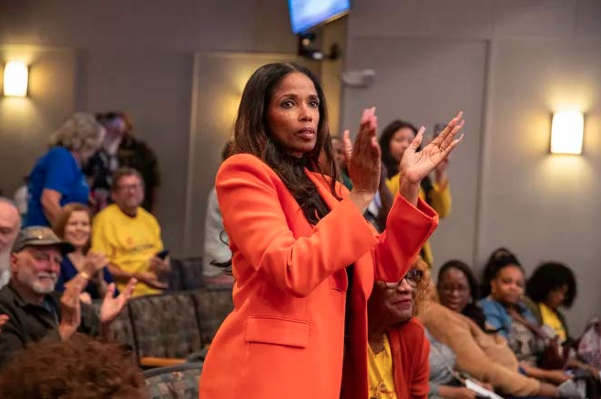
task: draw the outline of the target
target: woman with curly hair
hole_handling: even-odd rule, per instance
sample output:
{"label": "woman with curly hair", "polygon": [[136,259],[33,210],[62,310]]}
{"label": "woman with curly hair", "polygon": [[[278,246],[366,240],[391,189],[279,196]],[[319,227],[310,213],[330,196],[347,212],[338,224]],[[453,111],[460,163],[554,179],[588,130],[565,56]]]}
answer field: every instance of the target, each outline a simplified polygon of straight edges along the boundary
{"label": "woman with curly hair", "polygon": [[120,343],[112,342],[102,342],[83,334],[77,334],[67,341],[56,341],[44,340],[30,345],[24,350],[15,355],[0,371],[0,397],[5,398],[66,399],[143,399],[149,397],[144,379],[131,354],[125,351]]}
{"label": "woman with curly hair", "polygon": [[[552,330],[557,337],[559,345],[567,343],[571,346],[575,341],[570,338],[567,322],[564,316],[559,309],[561,307],[570,308],[577,294],[577,286],[574,274],[568,266],[557,262],[547,262],[540,265],[533,273],[526,285],[526,292],[532,303],[528,303],[530,308],[541,325],[545,326]],[[580,361],[574,356],[570,356],[567,362],[568,367],[586,370],[593,376],[598,377],[599,370],[595,367]]]}
{"label": "woman with curly hair", "polygon": [[51,226],[55,224],[62,207],[69,203],[78,203],[87,204],[89,197],[89,186],[82,172],[82,168],[100,147],[105,135],[105,129],[98,123],[93,115],[86,113],[76,113],[70,118],[51,136],[50,145],[51,149],[41,158],[37,162],[29,176],[29,190],[30,196],[26,226]]}
{"label": "woman with curly hair", "polygon": [[576,280],[572,270],[563,264],[554,262],[548,262],[540,265],[534,272],[528,281],[526,287],[526,295],[537,305],[532,309],[540,324],[546,325],[552,328],[560,339],[560,342],[564,342],[569,339],[568,327],[565,319],[559,308],[561,307],[570,308],[577,294]]}

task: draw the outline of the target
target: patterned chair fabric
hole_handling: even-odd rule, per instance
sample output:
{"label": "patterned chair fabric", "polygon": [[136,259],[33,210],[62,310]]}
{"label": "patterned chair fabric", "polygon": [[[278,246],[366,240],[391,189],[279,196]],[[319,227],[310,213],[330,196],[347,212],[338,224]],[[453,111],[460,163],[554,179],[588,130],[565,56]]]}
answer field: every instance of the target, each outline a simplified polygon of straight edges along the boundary
{"label": "patterned chair fabric", "polygon": [[151,399],[198,399],[199,393],[199,377],[202,371],[202,363],[187,363],[180,365],[154,369],[144,372],[146,379],[146,383],[149,390]]}
{"label": "patterned chair fabric", "polygon": [[[112,323],[111,325],[111,329],[114,335],[115,340],[126,345],[134,351],[136,347],[133,329],[130,312],[128,306],[126,306]],[[102,301],[98,300],[93,302],[93,306],[98,316]]]}
{"label": "patterned chair fabric", "polygon": [[159,357],[184,358],[189,354],[201,349],[201,337],[191,293],[171,293],[169,294],[148,296],[135,298],[130,301],[129,306],[136,342],[137,357]]}
{"label": "patterned chair fabric", "polygon": [[203,279],[202,274],[203,266],[202,257],[191,257],[193,258],[176,259],[172,259],[171,262],[172,269],[169,275],[168,282],[169,286],[168,291],[173,292],[198,289],[203,286]]}
{"label": "patterned chair fabric", "polygon": [[195,291],[191,294],[196,306],[196,311],[202,335],[202,340],[204,344],[210,343],[213,339],[220,325],[227,316],[234,308],[232,297],[232,291],[231,287],[205,287],[204,289]]}

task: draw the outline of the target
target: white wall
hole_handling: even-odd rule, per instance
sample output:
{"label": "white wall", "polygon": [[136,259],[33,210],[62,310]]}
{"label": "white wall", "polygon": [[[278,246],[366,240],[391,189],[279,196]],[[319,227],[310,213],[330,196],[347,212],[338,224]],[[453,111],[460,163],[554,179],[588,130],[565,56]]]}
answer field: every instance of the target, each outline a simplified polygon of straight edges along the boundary
{"label": "white wall", "polygon": [[[553,259],[565,262],[576,271],[580,294],[568,318],[575,334],[579,334],[588,319],[600,313],[601,293],[597,287],[601,277],[598,261],[601,257],[601,224],[596,221],[599,208],[601,161],[600,117],[601,69],[601,2],[596,0],[407,0],[400,2],[373,0],[369,2],[356,1],[349,19],[346,70],[369,68],[377,71],[375,85],[365,89],[344,88],[342,124],[353,126],[361,107],[373,104],[378,106],[382,128],[392,117],[402,117],[427,126],[460,108],[469,107],[477,112],[467,112],[466,139],[452,160],[450,171],[454,205],[452,215],[442,223],[432,240],[437,265],[451,258],[460,258],[480,269],[491,251],[502,244],[512,249],[530,272],[541,261]],[[575,105],[586,113],[585,153],[578,158],[548,155],[551,112]]]}
{"label": "white wall", "polygon": [[[27,98],[17,98],[0,96],[0,172],[0,188],[4,190],[6,195],[12,195],[15,189],[23,183],[23,178],[28,174],[36,159],[47,150],[49,136],[64,120],[65,116],[71,113],[74,108],[75,78],[75,54],[70,49],[29,46],[0,46],[0,64],[6,59],[23,61],[29,64],[30,77]],[[0,67],[0,88],[4,70]]]}

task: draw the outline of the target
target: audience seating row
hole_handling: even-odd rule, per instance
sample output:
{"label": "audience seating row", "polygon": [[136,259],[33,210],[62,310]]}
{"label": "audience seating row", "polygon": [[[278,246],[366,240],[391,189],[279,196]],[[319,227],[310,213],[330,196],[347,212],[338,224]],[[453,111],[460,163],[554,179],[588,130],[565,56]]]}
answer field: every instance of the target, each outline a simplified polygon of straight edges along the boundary
{"label": "audience seating row", "polygon": [[164,294],[133,298],[112,325],[115,339],[127,345],[131,346],[141,366],[148,367],[164,366],[182,363],[187,357],[202,358],[202,350],[210,344],[220,324],[233,308],[231,287],[205,287],[194,290],[177,292],[168,292]]}

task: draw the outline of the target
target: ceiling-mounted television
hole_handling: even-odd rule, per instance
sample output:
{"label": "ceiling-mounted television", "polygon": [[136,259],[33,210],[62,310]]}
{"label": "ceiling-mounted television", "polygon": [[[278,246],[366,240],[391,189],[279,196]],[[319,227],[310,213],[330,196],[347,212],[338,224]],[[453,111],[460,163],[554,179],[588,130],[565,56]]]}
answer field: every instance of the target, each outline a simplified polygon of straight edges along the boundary
{"label": "ceiling-mounted television", "polygon": [[350,6],[350,0],[288,0],[290,17],[292,30],[294,34],[303,33],[314,27],[327,23],[348,13]]}

